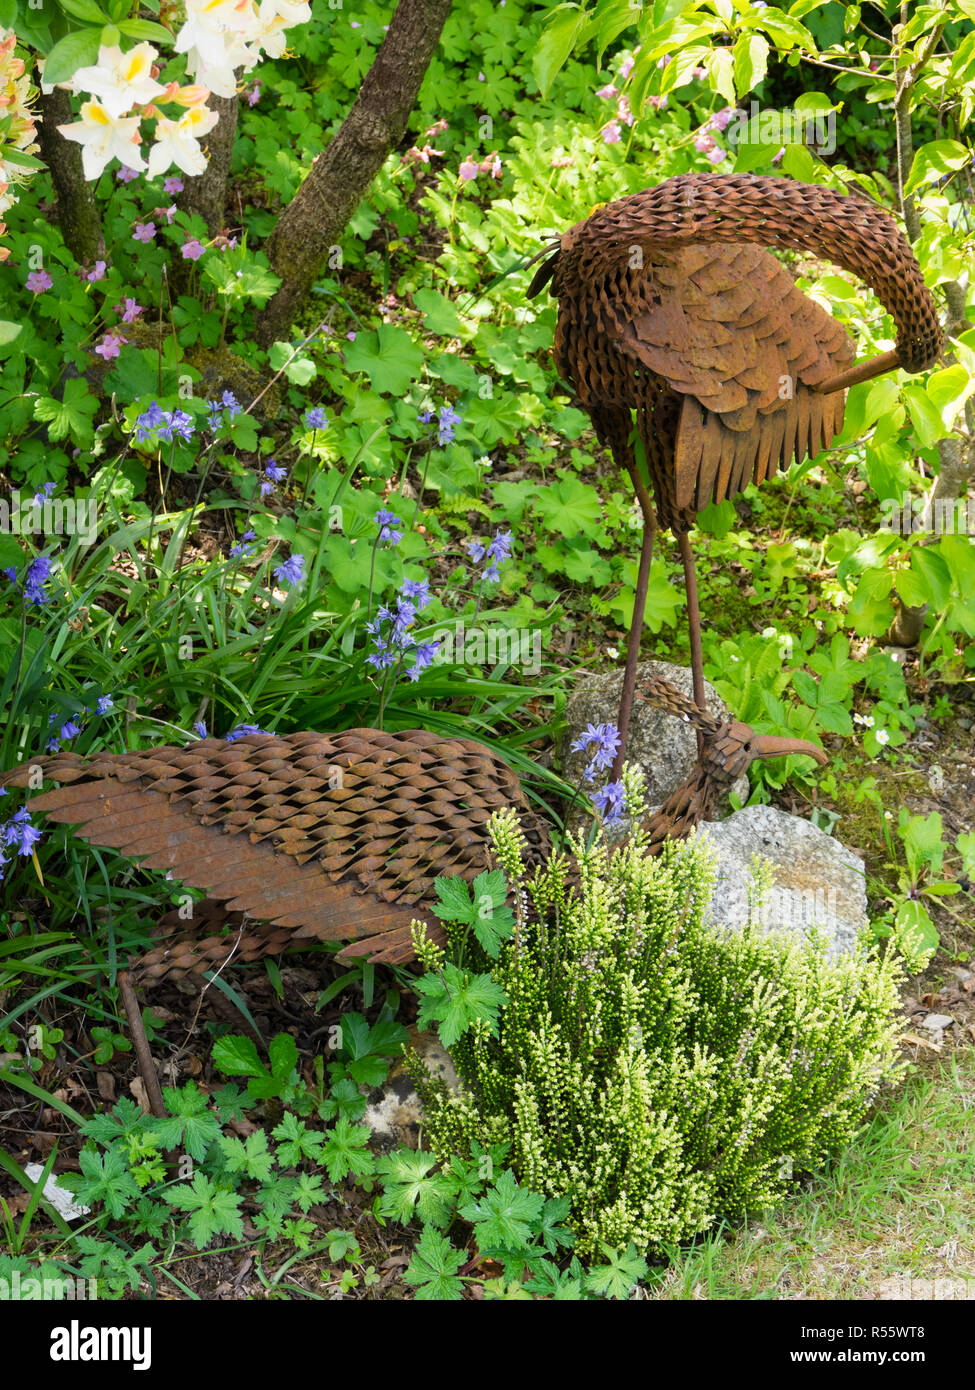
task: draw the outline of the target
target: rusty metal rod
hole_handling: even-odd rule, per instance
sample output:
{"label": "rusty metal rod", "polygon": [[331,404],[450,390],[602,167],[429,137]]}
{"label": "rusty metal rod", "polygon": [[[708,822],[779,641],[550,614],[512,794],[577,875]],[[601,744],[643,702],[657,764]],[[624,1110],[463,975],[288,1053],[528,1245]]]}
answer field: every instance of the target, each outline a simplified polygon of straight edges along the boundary
{"label": "rusty metal rod", "polygon": [[152,1114],[159,1118],[166,1118],[168,1114],[164,1102],[158,1074],[150,1050],[139,1006],[127,971],[120,971],[117,978],[121,996]]}
{"label": "rusty metal rod", "polygon": [[811,385],[809,389],[819,394],[831,394],[877,377],[900,367],[900,361],[896,350],[891,350],[885,353],[858,363],[842,374],[818,385]]}

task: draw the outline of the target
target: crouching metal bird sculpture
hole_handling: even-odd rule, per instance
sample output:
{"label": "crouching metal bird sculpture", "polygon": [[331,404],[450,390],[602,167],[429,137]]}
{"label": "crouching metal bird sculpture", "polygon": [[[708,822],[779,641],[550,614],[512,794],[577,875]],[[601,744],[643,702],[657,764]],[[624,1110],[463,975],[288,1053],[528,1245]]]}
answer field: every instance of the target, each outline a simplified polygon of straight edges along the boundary
{"label": "crouching metal bird sculpture", "polygon": [[[340,954],[399,964],[414,957],[409,924],[437,901],[433,881],[442,874],[472,879],[490,865],[488,821],[495,810],[512,807],[520,817],[529,865],[542,860],[551,847],[548,828],[534,813],[516,775],[482,745],[416,730],[396,733],[357,728],[340,734],[251,735],[230,743],[210,738],[180,748],[164,746],[138,752],[47,755],[0,775],[0,786],[33,787],[39,777],[62,784],[31,798],[30,810],[75,827],[78,835],[94,844],[114,848],[209,896],[194,906],[194,926],[152,948],[118,979],[149,1097],[157,1114],[166,1113],[131,983],[214,969],[231,957],[247,962],[310,941],[344,940],[349,943]],[[803,753],[825,762],[823,750],[800,740],[763,737],[739,721],[718,721],[659,678],[641,682],[638,694],[701,729],[705,752],[689,777],[646,823],[652,852],[712,814],[718,794],[732,785],[754,758]],[[229,923],[238,929],[231,935],[201,934]],[[444,942],[443,928],[431,923],[430,938]]]}
{"label": "crouching metal bird sculpture", "polygon": [[[685,579],[695,701],[704,708],[703,666],[696,575],[688,535],[698,511],[827,448],[842,426],[846,388],[898,367],[916,373],[934,364],[944,341],[932,299],[910,247],[890,217],[871,203],[824,188],[773,177],[691,173],[603,206],[548,247],[527,292],[533,298],[548,283],[559,304],[554,347],[556,368],[589,413],[598,439],[631,478],[643,513],[644,528],[619,717],[621,740],[613,771],[617,777],[624,758],[657,521],[677,537]],[[873,288],[897,324],[897,348],[853,367],[854,347],[845,328],[799,290],[788,273],[764,246],[809,251],[852,272]],[[647,466],[645,478],[634,449],[631,409]]]}

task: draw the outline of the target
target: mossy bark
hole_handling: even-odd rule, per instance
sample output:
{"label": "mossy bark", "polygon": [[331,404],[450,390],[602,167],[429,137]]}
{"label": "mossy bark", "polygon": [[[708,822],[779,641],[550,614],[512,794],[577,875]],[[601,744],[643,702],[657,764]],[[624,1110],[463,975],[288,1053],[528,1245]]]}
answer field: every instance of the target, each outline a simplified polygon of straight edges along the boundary
{"label": "mossy bark", "polygon": [[325,151],[316,158],[304,183],[281,216],[266,249],[273,269],[284,281],[258,319],[257,340],[264,347],[285,336],[307,300],[313,284],[388,154],[400,141],[451,6],[451,0],[400,0],[383,42],[348,115]]}
{"label": "mossy bark", "polygon": [[85,179],[80,146],[64,137],[57,129],[57,125],[71,123],[74,118],[69,93],[56,87],[49,95],[39,94],[37,100],[41,118],[37,128],[41,155],[51,174],[56,194],[58,223],[66,245],[79,263],[84,264],[107,258],[104,236],[94,194],[94,184]]}
{"label": "mossy bark", "polygon": [[[189,215],[198,215],[203,219],[211,236],[221,231],[225,226],[227,189],[238,120],[239,98],[237,94],[229,98],[210,95],[207,106],[218,114],[219,120],[206,138],[207,166],[203,174],[197,177],[183,176],[184,188],[176,200],[178,208]],[[194,262],[178,257],[173,260],[170,270],[170,280],[176,296],[189,291]]]}

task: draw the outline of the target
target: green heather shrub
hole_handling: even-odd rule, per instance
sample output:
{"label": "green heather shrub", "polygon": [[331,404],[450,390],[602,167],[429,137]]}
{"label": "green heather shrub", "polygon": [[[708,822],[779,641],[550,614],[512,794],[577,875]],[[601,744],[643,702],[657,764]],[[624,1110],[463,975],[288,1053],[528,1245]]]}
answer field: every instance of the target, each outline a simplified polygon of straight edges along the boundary
{"label": "green heather shrub", "polygon": [[[811,1170],[854,1135],[881,1083],[900,1077],[896,1043],[901,957],[859,941],[855,954],[830,960],[820,933],[805,941],[752,928],[730,934],[707,924],[714,865],[706,839],[670,844],[659,857],[647,857],[642,837],[612,852],[600,836],[591,846],[569,840],[580,883],[572,889],[569,857],[556,853],[529,877],[522,864],[523,841],[513,813],[500,813],[491,827],[496,854],[514,890],[516,927],[491,962],[461,923],[447,923],[449,959],[489,973],[507,1001],[474,1023],[451,1048],[465,1091],[454,1097],[412,1057],[409,1062],[426,1105],[427,1136],[440,1158],[504,1139],[512,1144],[509,1160],[521,1184],[549,1197],[568,1196],[580,1257],[633,1242],[644,1252],[703,1233],[721,1219],[767,1208],[783,1196],[795,1173]],[[419,933],[425,964],[442,975],[446,957]],[[639,775],[627,773],[629,805],[643,797]]]}

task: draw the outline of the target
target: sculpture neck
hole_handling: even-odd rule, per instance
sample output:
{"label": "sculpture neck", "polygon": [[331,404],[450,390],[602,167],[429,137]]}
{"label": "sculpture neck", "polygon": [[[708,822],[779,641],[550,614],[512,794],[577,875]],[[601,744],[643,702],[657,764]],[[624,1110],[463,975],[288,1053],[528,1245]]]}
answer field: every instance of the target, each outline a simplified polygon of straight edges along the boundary
{"label": "sculpture neck", "polygon": [[[934,304],[908,242],[885,212],[868,202],[821,187],[779,178],[748,175],[690,174],[677,177],[606,206],[564,237],[562,254],[567,261],[586,260],[588,275],[617,274],[621,265],[629,265],[638,247],[652,261],[653,249],[693,242],[747,242],[765,246],[809,251],[853,273],[872,287],[894,318],[898,328],[897,349],[899,363],[907,371],[920,371],[934,363],[944,343]],[[563,272],[573,275],[567,263]]]}

